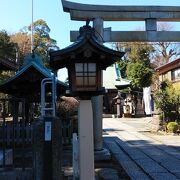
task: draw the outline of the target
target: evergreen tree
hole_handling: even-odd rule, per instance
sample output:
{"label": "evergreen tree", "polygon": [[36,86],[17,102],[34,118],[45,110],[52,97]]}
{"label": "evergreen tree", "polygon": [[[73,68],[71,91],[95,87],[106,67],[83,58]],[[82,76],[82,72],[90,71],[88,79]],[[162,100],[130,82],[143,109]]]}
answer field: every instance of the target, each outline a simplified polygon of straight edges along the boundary
{"label": "evergreen tree", "polygon": [[154,49],[152,45],[145,43],[140,43],[134,42],[132,43],[127,43],[126,45],[122,45],[118,43],[118,47],[121,46],[119,49],[125,49],[126,53],[126,54],[123,59],[119,60],[118,65],[119,63],[120,70],[121,68],[122,77],[125,77],[131,81],[132,88],[140,90],[144,87],[150,86],[152,81],[153,71],[151,65],[152,67],[151,60],[151,56],[154,51]]}
{"label": "evergreen tree", "polygon": [[1,57],[15,60],[16,54],[16,44],[12,42],[11,43],[10,37],[6,31],[5,30],[1,30],[0,33],[0,55]]}
{"label": "evergreen tree", "polygon": [[[41,19],[39,19],[33,23],[34,41],[34,51],[39,55],[40,55],[43,60],[46,66],[48,64],[49,58],[49,51],[53,50],[57,50],[60,48],[57,45],[57,44],[56,40],[52,39],[50,36],[50,31],[51,31],[49,27],[45,21]],[[30,32],[31,30],[31,25],[28,28]]]}

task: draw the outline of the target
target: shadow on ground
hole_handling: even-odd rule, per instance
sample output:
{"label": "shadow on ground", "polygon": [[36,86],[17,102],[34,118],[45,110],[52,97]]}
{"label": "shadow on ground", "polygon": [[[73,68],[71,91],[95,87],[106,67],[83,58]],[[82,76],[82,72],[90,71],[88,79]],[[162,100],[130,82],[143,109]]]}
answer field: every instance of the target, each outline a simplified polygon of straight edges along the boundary
{"label": "shadow on ground", "polygon": [[172,146],[174,147],[167,146],[163,144],[154,144],[150,141],[142,140],[132,140],[124,141],[121,139],[117,137],[104,137],[104,141],[105,145],[110,151],[113,157],[123,169],[125,169],[127,174],[133,179],[139,176],[139,173],[141,173],[142,179],[146,178],[151,179],[158,179],[160,176],[165,178],[166,177],[169,179],[180,179],[180,155],[179,146]]}

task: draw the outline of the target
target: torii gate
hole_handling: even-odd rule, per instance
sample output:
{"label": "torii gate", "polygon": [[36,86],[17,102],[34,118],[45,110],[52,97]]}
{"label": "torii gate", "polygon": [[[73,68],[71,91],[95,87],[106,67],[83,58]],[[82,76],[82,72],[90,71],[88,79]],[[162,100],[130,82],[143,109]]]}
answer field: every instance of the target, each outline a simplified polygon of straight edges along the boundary
{"label": "torii gate", "polygon": [[[75,3],[63,0],[62,0],[63,10],[69,13],[72,20],[82,21],[86,21],[88,19],[93,21],[95,25],[97,25],[101,30],[100,34],[101,34],[105,42],[134,42],[132,41],[141,42],[170,42],[180,42],[180,31],[157,31],[157,22],[159,21],[180,22],[180,6],[121,6],[99,5],[94,5]],[[146,31],[113,31],[109,28],[107,29],[103,29],[103,21],[145,21]],[[75,41],[78,35],[78,31],[71,31],[70,38],[71,36],[71,41]],[[97,20],[98,18],[98,22],[96,22]]]}
{"label": "torii gate", "polygon": [[[83,4],[71,2],[65,0],[61,0],[63,7],[63,11],[70,13],[71,20],[84,21],[88,19],[93,21],[93,27],[95,28],[99,42],[103,43],[104,42],[147,42],[180,42],[180,31],[157,31],[157,22],[160,21],[180,22],[180,6],[121,6],[99,5],[95,5]],[[93,110],[94,116],[93,114],[94,122],[94,146],[96,150],[104,152],[102,149],[102,109],[99,108],[102,106],[102,96],[92,98],[92,102],[94,107]],[[145,31],[111,31],[111,28],[103,28],[103,21],[145,21],[145,27],[146,27]],[[70,37],[71,41],[75,41],[78,36],[79,31],[70,31]]]}

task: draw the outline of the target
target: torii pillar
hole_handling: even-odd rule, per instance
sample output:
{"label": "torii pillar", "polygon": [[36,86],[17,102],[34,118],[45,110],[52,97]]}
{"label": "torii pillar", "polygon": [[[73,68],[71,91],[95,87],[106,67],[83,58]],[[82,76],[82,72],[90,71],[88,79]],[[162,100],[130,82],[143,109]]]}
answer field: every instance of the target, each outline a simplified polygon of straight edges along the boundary
{"label": "torii pillar", "polygon": [[[111,156],[108,150],[104,148],[103,147],[102,127],[102,123],[103,105],[103,95],[98,95],[100,96],[93,96],[91,99],[92,103],[93,115],[93,120],[94,138],[94,144],[95,156],[95,160],[106,160],[110,159]],[[99,43],[103,44],[103,19],[101,18],[95,18],[93,21],[93,26],[95,29],[97,38],[98,38]],[[102,81],[101,83],[103,83]]]}

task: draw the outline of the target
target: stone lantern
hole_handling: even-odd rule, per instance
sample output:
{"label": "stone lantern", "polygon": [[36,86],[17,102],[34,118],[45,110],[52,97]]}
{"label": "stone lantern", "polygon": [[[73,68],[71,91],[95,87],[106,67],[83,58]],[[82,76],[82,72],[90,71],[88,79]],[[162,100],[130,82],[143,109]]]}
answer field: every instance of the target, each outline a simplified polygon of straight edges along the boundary
{"label": "stone lantern", "polygon": [[115,51],[104,46],[99,43],[95,35],[95,30],[90,26],[86,22],[86,25],[80,28],[79,33],[80,35],[75,43],[61,50],[50,52],[50,66],[55,70],[66,67],[68,70],[69,85],[70,95],[80,97],[80,100],[78,112],[78,122],[79,162],[79,180],[90,180],[94,179],[94,148],[93,125],[93,115],[91,101],[91,97],[102,94],[105,92],[102,86],[102,71],[122,57],[125,54],[122,52]]}

